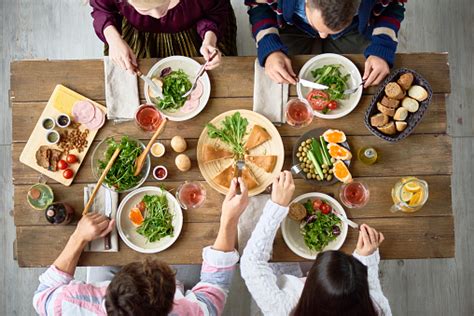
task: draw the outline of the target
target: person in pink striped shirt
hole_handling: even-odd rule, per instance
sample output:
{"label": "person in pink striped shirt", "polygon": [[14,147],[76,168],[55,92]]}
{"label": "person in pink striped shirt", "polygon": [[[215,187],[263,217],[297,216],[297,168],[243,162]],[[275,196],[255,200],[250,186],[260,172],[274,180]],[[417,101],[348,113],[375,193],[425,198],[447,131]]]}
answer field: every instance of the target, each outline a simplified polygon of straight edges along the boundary
{"label": "person in pink striped shirt", "polygon": [[[111,231],[115,223],[102,215],[91,213],[82,217],[62,252],[52,265],[39,278],[40,283],[34,295],[33,304],[38,314],[43,315],[183,315],[221,315],[223,311],[236,263],[239,261],[239,255],[235,248],[238,219],[248,205],[248,192],[241,178],[233,180],[228,194],[223,203],[219,230],[214,245],[203,248],[203,261],[200,282],[187,292],[177,284],[174,271],[167,264],[154,259],[131,263],[125,266],[109,281],[86,283],[74,280],[73,276],[80,256],[85,246],[90,241],[104,236]],[[237,184],[241,186],[241,194],[236,193]]]}

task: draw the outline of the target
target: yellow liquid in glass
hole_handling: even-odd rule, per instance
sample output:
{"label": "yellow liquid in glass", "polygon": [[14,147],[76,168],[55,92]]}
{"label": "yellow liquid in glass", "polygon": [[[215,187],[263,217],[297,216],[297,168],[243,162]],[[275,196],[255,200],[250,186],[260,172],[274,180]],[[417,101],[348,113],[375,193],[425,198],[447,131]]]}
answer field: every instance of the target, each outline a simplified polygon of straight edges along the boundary
{"label": "yellow liquid in glass", "polygon": [[410,213],[418,211],[426,202],[428,195],[428,186],[425,182],[414,177],[407,177],[402,179],[396,183],[392,190],[392,199],[397,209],[403,212]]}

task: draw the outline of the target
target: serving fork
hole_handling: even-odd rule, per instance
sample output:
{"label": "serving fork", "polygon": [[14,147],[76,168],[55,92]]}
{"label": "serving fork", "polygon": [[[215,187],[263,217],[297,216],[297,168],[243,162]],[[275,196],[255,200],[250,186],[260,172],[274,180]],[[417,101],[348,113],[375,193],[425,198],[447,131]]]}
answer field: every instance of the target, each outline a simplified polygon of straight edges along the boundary
{"label": "serving fork", "polygon": [[197,87],[197,83],[200,77],[204,74],[205,70],[205,68],[217,55],[219,51],[216,49],[215,49],[209,58],[200,68],[197,73],[194,81],[190,89],[185,93],[181,96],[184,98],[188,97],[195,89]]}

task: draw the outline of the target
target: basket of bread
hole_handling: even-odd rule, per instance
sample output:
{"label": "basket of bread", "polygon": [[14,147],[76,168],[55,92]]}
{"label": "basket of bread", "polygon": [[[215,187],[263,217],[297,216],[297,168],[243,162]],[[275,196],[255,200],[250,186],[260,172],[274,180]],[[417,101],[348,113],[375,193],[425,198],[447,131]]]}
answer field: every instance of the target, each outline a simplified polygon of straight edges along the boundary
{"label": "basket of bread", "polygon": [[412,70],[401,68],[393,72],[383,83],[374,96],[365,114],[365,124],[370,131],[378,137],[391,142],[396,142],[403,139],[412,133],[414,129],[422,119],[427,109],[432,97],[432,90],[428,82],[416,72]]}

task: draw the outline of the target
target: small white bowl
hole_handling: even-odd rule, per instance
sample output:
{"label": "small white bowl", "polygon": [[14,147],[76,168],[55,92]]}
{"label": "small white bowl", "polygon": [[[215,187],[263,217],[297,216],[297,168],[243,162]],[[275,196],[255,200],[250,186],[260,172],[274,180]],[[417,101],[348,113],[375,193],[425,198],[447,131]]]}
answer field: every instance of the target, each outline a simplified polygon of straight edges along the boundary
{"label": "small white bowl", "polygon": [[[153,144],[150,151],[153,157],[157,157],[158,158],[162,157],[165,153],[165,147],[162,143],[158,142],[157,142]],[[161,154],[157,155],[154,152],[154,148],[158,148],[157,147],[161,149]]]}
{"label": "small white bowl", "polygon": [[[71,121],[70,117],[66,114],[65,113],[61,113],[61,114],[57,116],[56,121],[56,125],[61,128],[65,128],[69,126],[71,122]],[[65,124],[60,124],[59,120],[61,117],[65,117],[67,119],[67,123]]]}
{"label": "small white bowl", "polygon": [[[46,140],[48,144],[57,144],[59,142],[60,138],[60,134],[55,130],[49,130],[46,134]],[[49,139],[50,135],[56,135],[57,137],[55,141],[52,141]]]}
{"label": "small white bowl", "polygon": [[[158,180],[156,181],[161,181],[167,178],[168,174],[168,171],[166,167],[162,165],[160,165],[156,166],[153,170],[153,175],[154,179]],[[157,177],[155,173],[156,170],[158,169],[161,168],[165,170],[165,175],[162,177]]]}
{"label": "small white bowl", "polygon": [[[48,131],[53,130],[56,125],[56,123],[54,119],[50,117],[45,117],[42,121],[42,126],[44,130]],[[51,126],[50,128],[45,127],[45,123],[47,122],[50,121],[52,125]]]}

